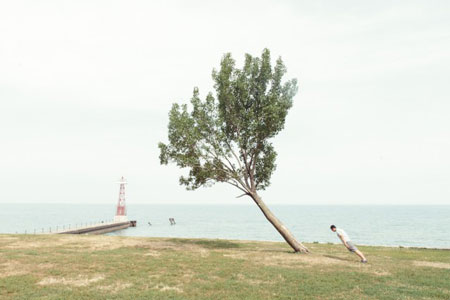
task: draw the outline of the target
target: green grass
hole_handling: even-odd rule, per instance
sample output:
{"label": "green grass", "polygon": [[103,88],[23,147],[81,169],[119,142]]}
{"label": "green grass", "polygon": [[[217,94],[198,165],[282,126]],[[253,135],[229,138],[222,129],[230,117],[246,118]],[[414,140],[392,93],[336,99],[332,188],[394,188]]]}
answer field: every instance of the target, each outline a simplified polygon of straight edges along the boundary
{"label": "green grass", "polygon": [[285,243],[192,239],[136,238],[101,236],[57,235],[0,235],[0,299],[450,299],[450,250],[441,250],[377,247],[359,247],[369,260],[369,264],[361,264],[356,256],[346,251],[342,245],[312,243],[307,245],[312,254],[294,254]]}

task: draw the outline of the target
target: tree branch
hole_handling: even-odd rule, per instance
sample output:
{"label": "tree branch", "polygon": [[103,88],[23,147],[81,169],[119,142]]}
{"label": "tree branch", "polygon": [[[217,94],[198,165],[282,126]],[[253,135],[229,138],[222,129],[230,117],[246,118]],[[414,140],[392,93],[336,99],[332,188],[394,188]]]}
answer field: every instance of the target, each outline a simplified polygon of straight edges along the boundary
{"label": "tree branch", "polygon": [[239,189],[243,192],[247,194],[248,194],[248,191],[247,191],[239,186],[239,185],[236,184],[228,181],[225,182],[233,186],[234,186]]}
{"label": "tree branch", "polygon": [[244,193],[244,194],[238,196],[235,198],[239,198],[250,195],[248,193]]}
{"label": "tree branch", "polygon": [[237,156],[232,147],[228,141],[227,139],[226,142],[226,143],[230,151],[236,160],[238,164],[240,169],[242,169],[242,166],[240,160]]}

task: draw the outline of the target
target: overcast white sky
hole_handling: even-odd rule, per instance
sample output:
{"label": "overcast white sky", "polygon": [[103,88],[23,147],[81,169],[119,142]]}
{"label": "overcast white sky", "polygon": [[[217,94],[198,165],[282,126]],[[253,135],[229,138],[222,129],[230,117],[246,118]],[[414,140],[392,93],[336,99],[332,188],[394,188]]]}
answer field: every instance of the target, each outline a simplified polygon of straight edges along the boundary
{"label": "overcast white sky", "polygon": [[167,140],[168,112],[173,102],[187,102],[195,85],[204,96],[212,87],[211,70],[218,65],[223,54],[230,51],[240,63],[245,53],[259,55],[265,46],[271,50],[273,59],[281,55],[288,67],[288,77],[298,77],[300,88],[284,130],[274,141],[278,153],[277,168],[270,187],[262,194],[267,203],[324,204],[450,204],[450,1],[94,1],[59,1],[0,1],[0,202],[69,202],[116,203],[118,194],[117,179],[123,175],[128,179],[127,198],[128,203],[250,203],[250,199],[236,197],[239,192],[223,185],[191,192],[178,185],[179,168],[159,165],[157,142]]}

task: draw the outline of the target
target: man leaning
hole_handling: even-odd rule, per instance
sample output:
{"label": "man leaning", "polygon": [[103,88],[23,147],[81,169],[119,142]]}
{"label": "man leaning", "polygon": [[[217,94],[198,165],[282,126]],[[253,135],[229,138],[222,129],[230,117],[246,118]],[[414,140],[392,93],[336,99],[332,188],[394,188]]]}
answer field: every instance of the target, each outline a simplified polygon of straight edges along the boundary
{"label": "man leaning", "polygon": [[354,253],[360,257],[361,259],[361,263],[367,263],[367,260],[361,251],[359,251],[357,247],[353,244],[346,232],[342,229],[338,228],[337,229],[335,225],[331,225],[330,228],[334,233],[335,231],[337,235],[340,239],[344,245],[349,251]]}

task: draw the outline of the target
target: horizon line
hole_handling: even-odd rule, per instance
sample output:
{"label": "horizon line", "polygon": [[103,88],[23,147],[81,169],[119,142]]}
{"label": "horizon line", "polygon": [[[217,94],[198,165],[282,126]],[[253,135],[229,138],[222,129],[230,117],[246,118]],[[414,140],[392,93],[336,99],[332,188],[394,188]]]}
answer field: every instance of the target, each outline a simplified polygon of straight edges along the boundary
{"label": "horizon line", "polygon": [[[401,204],[383,203],[358,203],[360,204],[352,203],[287,203],[267,203],[267,205],[280,205],[311,206],[450,206],[450,204],[438,203],[405,203]],[[212,205],[210,206],[219,205],[224,205],[247,206],[253,206],[253,203],[227,203],[223,202],[219,203],[195,203],[177,202],[173,203],[155,202],[131,202],[127,201],[127,205]],[[116,202],[112,203],[106,202],[33,202],[22,201],[18,202],[0,202],[0,204],[59,204],[96,205],[116,205]]]}

